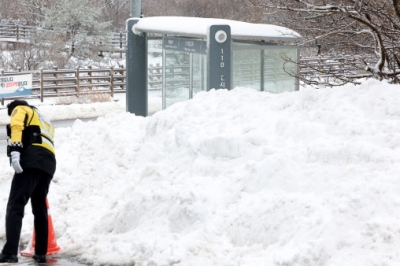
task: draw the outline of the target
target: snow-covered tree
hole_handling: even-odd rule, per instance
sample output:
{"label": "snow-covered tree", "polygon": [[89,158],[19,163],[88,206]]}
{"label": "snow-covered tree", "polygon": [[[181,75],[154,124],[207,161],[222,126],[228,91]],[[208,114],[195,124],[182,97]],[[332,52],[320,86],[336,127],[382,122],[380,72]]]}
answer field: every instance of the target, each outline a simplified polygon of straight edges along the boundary
{"label": "snow-covered tree", "polygon": [[12,1],[6,0],[0,0],[0,17],[4,19],[21,21],[25,24],[31,25],[38,25],[44,19],[43,9],[47,7],[47,8],[51,8],[58,0],[16,0]]}
{"label": "snow-covered tree", "polygon": [[130,10],[131,0],[104,0],[104,10],[103,8],[104,17],[105,21],[111,21],[114,28],[114,29],[119,30],[124,29],[126,21],[130,16]]}
{"label": "snow-covered tree", "polygon": [[43,8],[44,18],[43,23],[44,27],[52,29],[55,35],[64,39],[69,50],[69,56],[81,58],[93,56],[103,50],[108,38],[111,36],[110,31],[110,27],[111,23],[107,22],[102,22],[102,8],[95,4],[96,1],[86,0],[59,0],[56,4],[50,8]]}

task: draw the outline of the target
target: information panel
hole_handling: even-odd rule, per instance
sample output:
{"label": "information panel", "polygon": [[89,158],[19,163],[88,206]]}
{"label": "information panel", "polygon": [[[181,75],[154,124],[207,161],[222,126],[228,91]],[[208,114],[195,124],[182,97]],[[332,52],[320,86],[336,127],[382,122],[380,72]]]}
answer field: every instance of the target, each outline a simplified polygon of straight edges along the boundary
{"label": "information panel", "polygon": [[196,40],[184,38],[167,37],[163,37],[163,48],[166,50],[171,50],[176,51],[193,53],[200,54],[206,54],[207,52],[207,45],[206,41]]}

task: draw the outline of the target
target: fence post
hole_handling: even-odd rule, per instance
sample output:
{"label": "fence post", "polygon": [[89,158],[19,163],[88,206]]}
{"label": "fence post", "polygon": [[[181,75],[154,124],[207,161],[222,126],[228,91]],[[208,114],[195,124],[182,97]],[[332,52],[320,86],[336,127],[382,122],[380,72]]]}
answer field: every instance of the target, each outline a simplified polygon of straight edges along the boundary
{"label": "fence post", "polygon": [[41,102],[43,102],[44,94],[44,86],[43,81],[44,77],[43,70],[42,68],[40,71],[40,98]]}
{"label": "fence post", "polygon": [[76,75],[75,73],[76,77],[76,83],[77,97],[79,97],[80,93],[80,85],[79,74],[80,76],[79,72],[80,74],[79,70],[79,66],[77,69],[76,67]]}
{"label": "fence post", "polygon": [[174,63],[170,69],[170,74],[172,78],[171,79],[171,87],[172,89],[175,85],[175,70],[174,72],[175,68],[175,66]]}
{"label": "fence post", "polygon": [[18,42],[19,38],[19,27],[20,26],[16,25],[16,39]]}
{"label": "fence post", "polygon": [[90,90],[93,91],[93,85],[92,87],[93,81],[92,77],[92,73],[91,69],[92,71],[92,66],[88,66],[89,72],[88,70],[89,80],[90,86]]}
{"label": "fence post", "polygon": [[[58,73],[58,67],[56,66],[53,67],[55,72],[53,75],[55,79],[55,84],[57,87],[59,83],[58,82],[58,76],[59,78]],[[56,93],[58,93],[58,91],[59,90],[55,89]]]}
{"label": "fence post", "polygon": [[344,73],[345,72],[344,69],[344,59],[342,56],[339,60],[340,65],[339,66],[339,73]]}
{"label": "fence post", "polygon": [[110,83],[111,97],[114,97],[114,69],[115,68],[111,67],[110,72]]}
{"label": "fence post", "polygon": [[159,86],[161,84],[162,87],[162,78],[163,80],[162,72],[163,68],[160,65],[160,63],[156,63],[156,77],[154,78],[156,81],[157,86]]}
{"label": "fence post", "polygon": [[122,85],[121,83],[121,89],[124,89],[124,85],[123,84],[125,81],[124,75],[126,75],[126,72],[124,71],[124,67],[123,65],[119,66],[121,67],[121,69],[120,73],[122,77],[121,81]]}
{"label": "fence post", "polygon": [[120,32],[120,57],[122,60],[122,53],[123,41],[122,37],[123,38],[122,32]]}

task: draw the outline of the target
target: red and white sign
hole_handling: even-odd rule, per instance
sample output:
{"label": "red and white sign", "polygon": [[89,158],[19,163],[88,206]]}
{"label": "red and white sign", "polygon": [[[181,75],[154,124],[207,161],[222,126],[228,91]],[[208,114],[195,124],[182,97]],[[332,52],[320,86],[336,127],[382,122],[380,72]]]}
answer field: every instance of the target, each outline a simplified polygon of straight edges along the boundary
{"label": "red and white sign", "polygon": [[32,88],[32,74],[25,74],[27,75],[6,76],[0,76],[0,94],[9,93],[11,93],[19,91],[31,90]]}

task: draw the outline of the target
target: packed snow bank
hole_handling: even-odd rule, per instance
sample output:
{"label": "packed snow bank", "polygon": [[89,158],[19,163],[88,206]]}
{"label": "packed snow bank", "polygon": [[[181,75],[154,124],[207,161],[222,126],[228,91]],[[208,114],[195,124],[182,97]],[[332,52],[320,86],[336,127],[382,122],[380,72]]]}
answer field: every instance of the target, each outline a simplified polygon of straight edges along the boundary
{"label": "packed snow bank", "polygon": [[[138,117],[127,113],[107,115],[91,122],[77,121],[72,128],[58,128],[56,141],[58,168],[50,189],[49,199],[58,242],[64,254],[76,255],[82,260],[99,265],[134,265],[138,266],[163,265],[238,265],[242,266],[267,265],[365,265],[397,265],[400,260],[400,192],[399,178],[400,166],[400,92],[399,87],[375,81],[366,81],[362,85],[322,90],[306,89],[297,92],[273,94],[242,88],[230,91],[220,90],[200,93],[192,100],[176,104],[148,118]],[[3,192],[0,197],[0,224],[4,222],[4,214],[12,172],[6,159],[0,161],[4,170],[0,177],[0,187]],[[28,243],[32,232],[32,216],[28,210],[24,221],[23,240]],[[0,228],[0,236],[4,236],[4,228]]]}
{"label": "packed snow bank", "polygon": [[[33,99],[29,100],[25,100],[30,104],[38,108],[41,112],[44,115],[48,118],[53,121],[55,120],[92,118],[94,117],[103,116],[110,113],[118,113],[125,112],[126,108],[125,101],[111,102],[102,102],[87,104],[56,105],[47,99],[46,103],[42,103],[37,99]],[[7,114],[7,110],[5,106],[3,109],[0,109],[0,125],[6,124],[10,122],[10,118]]]}

